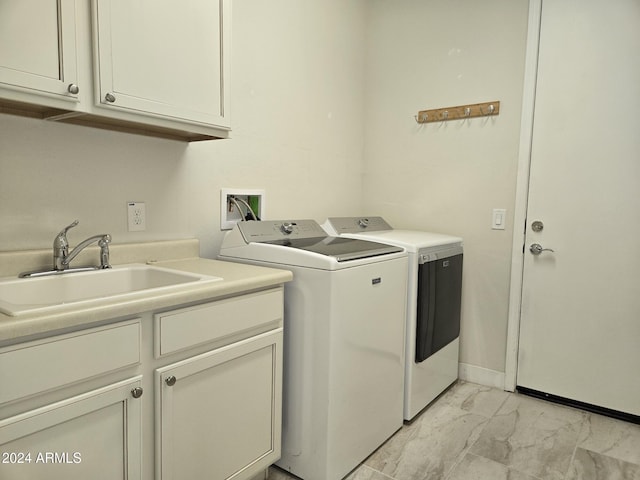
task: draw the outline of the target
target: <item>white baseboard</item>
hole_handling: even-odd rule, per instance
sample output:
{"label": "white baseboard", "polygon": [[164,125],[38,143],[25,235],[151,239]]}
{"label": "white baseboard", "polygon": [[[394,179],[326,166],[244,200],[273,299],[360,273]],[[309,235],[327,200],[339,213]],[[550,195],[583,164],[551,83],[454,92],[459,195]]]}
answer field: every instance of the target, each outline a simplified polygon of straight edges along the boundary
{"label": "white baseboard", "polygon": [[504,389],[505,383],[505,373],[469,364],[459,363],[459,378],[464,381],[501,389]]}

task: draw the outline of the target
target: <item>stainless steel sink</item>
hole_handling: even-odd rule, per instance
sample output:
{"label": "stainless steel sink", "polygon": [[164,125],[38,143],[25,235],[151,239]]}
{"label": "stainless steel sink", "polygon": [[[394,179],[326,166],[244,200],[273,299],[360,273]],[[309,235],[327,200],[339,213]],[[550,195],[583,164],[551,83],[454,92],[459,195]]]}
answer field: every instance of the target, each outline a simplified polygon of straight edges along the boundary
{"label": "stainless steel sink", "polygon": [[142,264],[129,264],[106,269],[83,272],[65,273],[41,277],[23,278],[15,278],[0,280],[0,312],[13,316],[41,311],[56,310],[66,307],[87,305],[109,299],[114,301],[142,297],[148,294],[183,290],[196,282],[215,282],[223,279],[219,277],[191,273]]}

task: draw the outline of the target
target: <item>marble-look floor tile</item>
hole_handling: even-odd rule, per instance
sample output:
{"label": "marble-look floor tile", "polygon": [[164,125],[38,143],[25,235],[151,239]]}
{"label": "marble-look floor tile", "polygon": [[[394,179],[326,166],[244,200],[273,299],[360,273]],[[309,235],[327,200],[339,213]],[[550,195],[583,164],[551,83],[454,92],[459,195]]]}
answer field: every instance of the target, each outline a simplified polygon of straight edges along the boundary
{"label": "marble-look floor tile", "polygon": [[434,480],[443,479],[476,439],[484,425],[488,422],[487,418],[444,403],[437,402],[424,412],[411,425],[406,425],[364,462],[367,466],[397,480]]}
{"label": "marble-look floor tile", "polygon": [[580,442],[578,446],[584,449],[602,454],[631,463],[640,464],[640,425],[633,424],[615,419],[593,414],[588,414],[586,419]]}
{"label": "marble-look floor tile", "polygon": [[389,477],[365,465],[362,465],[353,472],[348,476],[347,476],[345,480],[391,480]]}
{"label": "marble-look floor tile", "polygon": [[477,456],[469,453],[463,459],[453,470],[446,480],[538,480],[536,478],[509,468],[499,463],[486,458]]}
{"label": "marble-look floor tile", "polygon": [[585,416],[582,412],[535,399],[518,395],[511,395],[484,429],[480,437],[471,449],[471,453],[488,458],[521,472],[548,480],[563,480],[568,468],[576,446]]}
{"label": "marble-look floor tile", "polygon": [[452,406],[457,407],[475,414],[489,418],[493,416],[502,405],[511,393],[489,387],[462,381],[457,381],[438,401],[438,403],[446,403]]}
{"label": "marble-look floor tile", "polygon": [[640,480],[640,465],[631,463],[584,449],[578,447],[570,469],[565,480]]}
{"label": "marble-look floor tile", "polygon": [[[344,480],[622,480],[640,480],[640,426],[550,403],[545,401],[465,382],[458,382],[433,403],[411,423],[404,426]],[[275,466],[270,469],[269,480],[300,480]]]}
{"label": "marble-look floor tile", "polygon": [[[348,475],[344,480],[391,480],[391,478],[365,465],[361,465]],[[275,466],[270,466],[268,480],[300,480],[299,478]]]}

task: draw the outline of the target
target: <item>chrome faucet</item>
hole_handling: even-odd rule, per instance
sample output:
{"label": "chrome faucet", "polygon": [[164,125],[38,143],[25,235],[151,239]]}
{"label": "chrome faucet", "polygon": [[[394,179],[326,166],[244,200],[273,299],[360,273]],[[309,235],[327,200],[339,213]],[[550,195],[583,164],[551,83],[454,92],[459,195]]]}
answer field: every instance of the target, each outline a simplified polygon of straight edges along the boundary
{"label": "chrome faucet", "polygon": [[60,272],[68,269],[71,261],[86,247],[92,243],[97,241],[98,245],[101,249],[100,256],[100,268],[104,269],[111,268],[109,261],[109,244],[111,241],[111,236],[108,234],[101,234],[90,237],[81,242],[69,253],[69,243],[66,235],[68,230],[78,225],[79,221],[77,220],[66,227],[59,233],[56,236],[53,243],[53,267],[54,271]]}

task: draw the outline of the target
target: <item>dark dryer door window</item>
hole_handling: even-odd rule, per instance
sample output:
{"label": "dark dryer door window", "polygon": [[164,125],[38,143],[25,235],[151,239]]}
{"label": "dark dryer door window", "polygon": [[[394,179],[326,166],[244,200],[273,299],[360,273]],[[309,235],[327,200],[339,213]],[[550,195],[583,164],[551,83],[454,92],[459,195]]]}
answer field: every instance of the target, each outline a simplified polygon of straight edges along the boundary
{"label": "dark dryer door window", "polygon": [[435,260],[420,265],[418,275],[418,291],[416,353],[415,359],[416,363],[421,362],[447,345],[459,336],[460,326],[462,275],[463,254]]}

